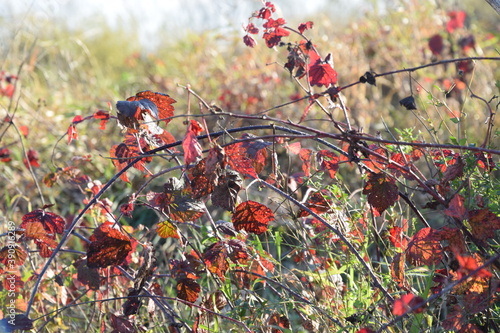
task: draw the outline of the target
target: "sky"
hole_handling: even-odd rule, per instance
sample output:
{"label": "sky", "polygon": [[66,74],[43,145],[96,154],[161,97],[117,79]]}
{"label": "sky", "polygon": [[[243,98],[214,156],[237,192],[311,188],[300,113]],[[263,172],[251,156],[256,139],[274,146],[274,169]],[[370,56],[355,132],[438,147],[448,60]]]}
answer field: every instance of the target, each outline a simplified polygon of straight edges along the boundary
{"label": "sky", "polygon": [[[177,33],[191,29],[195,30],[216,29],[238,29],[247,22],[251,13],[262,7],[262,2],[258,0],[140,0],[88,0],[84,1],[70,0],[5,0],[0,2],[0,17],[18,14],[35,16],[41,20],[49,20],[55,18],[61,18],[71,23],[77,23],[88,19],[95,15],[103,15],[112,27],[135,20],[141,40],[145,40],[160,29],[166,29]],[[273,2],[283,13],[283,17],[305,17],[318,11],[327,9],[334,16],[342,17],[356,9],[363,0],[274,0]]]}

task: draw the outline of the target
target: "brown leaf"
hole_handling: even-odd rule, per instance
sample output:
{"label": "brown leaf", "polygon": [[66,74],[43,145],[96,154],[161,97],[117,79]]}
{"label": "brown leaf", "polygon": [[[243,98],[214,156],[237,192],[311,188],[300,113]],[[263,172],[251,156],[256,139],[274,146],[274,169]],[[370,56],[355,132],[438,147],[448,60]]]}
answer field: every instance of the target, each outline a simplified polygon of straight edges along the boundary
{"label": "brown leaf", "polygon": [[106,222],[95,229],[93,234],[89,239],[91,242],[87,251],[87,266],[90,268],[104,268],[111,265],[120,265],[124,260],[132,249],[130,237],[123,233],[112,224],[114,223]]}
{"label": "brown leaf", "polygon": [[388,176],[383,173],[371,173],[368,178],[368,180],[363,190],[363,194],[368,195],[368,201],[380,214],[396,202],[399,198],[399,193],[398,188],[395,184],[395,180],[391,177]]}
{"label": "brown leaf", "polygon": [[237,172],[233,170],[224,170],[218,178],[218,183],[213,192],[211,197],[213,205],[221,207],[231,212],[233,212],[238,199],[238,193],[242,186],[242,180]]}
{"label": "brown leaf", "polygon": [[495,231],[500,229],[500,219],[497,215],[492,213],[489,209],[486,208],[482,209],[469,211],[468,215],[469,217],[468,221],[471,227],[471,232],[474,237],[479,240],[482,241],[489,239],[495,238]]}
{"label": "brown leaf", "polygon": [[8,243],[9,244],[0,250],[0,263],[7,267],[17,266],[21,266],[25,261],[27,257],[27,253],[20,245]]}
{"label": "brown leaf", "polygon": [[201,288],[199,284],[193,279],[185,278],[178,280],[176,290],[177,288],[177,297],[179,298],[187,301],[193,303],[196,301],[201,290]]}

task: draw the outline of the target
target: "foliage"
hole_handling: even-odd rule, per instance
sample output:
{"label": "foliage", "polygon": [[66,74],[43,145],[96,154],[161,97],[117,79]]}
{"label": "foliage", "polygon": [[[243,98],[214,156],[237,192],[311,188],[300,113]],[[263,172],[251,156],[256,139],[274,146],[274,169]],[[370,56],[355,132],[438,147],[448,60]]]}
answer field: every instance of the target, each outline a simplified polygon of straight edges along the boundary
{"label": "foliage", "polygon": [[[244,27],[243,44],[253,49],[263,46],[277,51],[280,74],[273,77],[257,66],[247,73],[238,61],[231,74],[175,88],[153,74],[165,64],[132,57],[144,75],[144,82],[170,94],[146,90],[124,94],[116,104],[81,115],[69,114],[52,154],[29,147],[33,126],[19,125],[26,121],[14,97],[32,93],[16,83],[35,74],[33,69],[20,67],[18,74],[2,72],[0,92],[7,104],[1,130],[0,163],[24,191],[11,196],[13,186],[6,186],[2,205],[20,210],[6,217],[5,245],[0,251],[5,306],[13,304],[0,323],[5,331],[17,329],[114,331],[203,332],[237,331],[256,332],[352,332],[487,331],[498,330],[500,195],[498,133],[495,117],[498,107],[499,82],[493,80],[499,61],[487,40],[499,40],[499,35],[472,34],[466,25],[467,12],[459,10],[445,12],[426,6],[444,19],[441,30],[429,23],[420,32],[429,39],[403,42],[418,43],[426,61],[422,65],[410,64],[400,55],[382,53],[378,31],[353,29],[345,35],[362,43],[367,62],[352,68],[340,52],[325,53],[321,39],[307,36],[320,26],[309,20],[293,28],[278,14],[272,2],[265,2]],[[370,124],[376,117],[388,117],[414,120],[417,125],[383,121],[384,131]],[[233,84],[254,75],[255,84]],[[252,59],[252,52],[242,51],[239,60]],[[481,109],[485,122],[471,121]],[[387,38],[385,47],[396,49],[395,40]],[[378,107],[387,98],[386,109],[397,110],[397,114]],[[91,140],[113,132],[109,140]],[[61,153],[65,144],[73,156]],[[100,172],[106,160],[109,172]],[[19,217],[19,224],[7,221]]]}

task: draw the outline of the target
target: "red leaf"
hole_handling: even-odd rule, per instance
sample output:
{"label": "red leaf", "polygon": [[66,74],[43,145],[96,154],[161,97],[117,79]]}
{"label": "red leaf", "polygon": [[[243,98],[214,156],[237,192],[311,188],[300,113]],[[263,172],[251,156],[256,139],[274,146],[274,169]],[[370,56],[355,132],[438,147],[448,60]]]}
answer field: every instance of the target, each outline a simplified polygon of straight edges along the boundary
{"label": "red leaf", "polygon": [[60,216],[51,212],[40,209],[32,211],[26,214],[22,218],[22,222],[19,228],[26,228],[27,225],[31,223],[40,222],[43,226],[47,233],[55,235],[56,233],[61,234],[63,233],[65,225],[64,219]]}
{"label": "red leaf", "polygon": [[224,152],[226,156],[229,156],[228,161],[229,166],[234,170],[246,177],[259,178],[252,164],[252,159],[247,156],[247,151],[244,146],[242,141],[228,146],[224,147]]}
{"label": "red leaf", "polygon": [[272,211],[266,206],[256,202],[252,201],[246,201],[237,206],[233,215],[232,220],[236,230],[244,230],[251,233],[260,234],[264,233],[267,229],[269,222],[274,220],[274,215]]}
{"label": "red leaf", "polygon": [[68,128],[67,133],[68,139],[67,141],[69,145],[73,140],[77,140],[78,138],[78,134],[76,128],[77,127],[73,124],[71,124]]}
{"label": "red leaf", "polygon": [[459,28],[463,28],[464,27],[464,23],[467,15],[466,12],[462,11],[451,11],[447,13],[450,18],[446,25],[446,28],[449,33],[451,33],[455,30]]}
{"label": "red leaf", "polygon": [[110,117],[110,113],[106,111],[100,110],[99,110],[93,114],[93,117],[96,119],[100,119],[100,129],[103,130],[106,128],[106,125]]}
{"label": "red leaf", "polygon": [[200,124],[195,120],[191,120],[185,137],[183,141],[182,146],[184,150],[184,156],[185,164],[188,165],[196,162],[201,155],[202,151],[202,148],[197,139],[197,137],[203,130]]}
{"label": "red leaf", "polygon": [[160,209],[168,215],[173,221],[184,222],[192,221],[201,217],[204,213],[204,206],[203,202],[197,199],[193,198],[190,188],[185,186],[184,180],[180,180],[176,178],[169,178],[164,185],[164,191],[161,193],[157,193],[151,192],[147,194],[147,199],[152,206]]}
{"label": "red leaf", "polygon": [[458,219],[461,220],[465,219],[467,215],[467,211],[464,205],[464,201],[465,201],[464,197],[458,194],[456,194],[452,199],[449,204],[448,208],[444,210],[444,214]]}
{"label": "red leaf", "polygon": [[285,316],[281,315],[277,312],[273,312],[275,313],[272,313],[268,321],[268,325],[272,327],[271,332],[272,333],[281,333],[285,332],[280,329],[276,328],[277,327],[284,328],[282,329],[287,329],[288,332],[290,328],[290,323],[289,319]]}
{"label": "red leaf", "polygon": [[37,151],[33,149],[29,149],[27,153],[27,159],[25,158],[23,159],[24,165],[27,167],[25,168],[29,168],[29,165],[31,165],[31,167],[40,167],[39,160],[38,162],[39,156],[39,155]]}
{"label": "red leaf", "polygon": [[24,262],[27,257],[27,253],[25,251],[22,247],[16,244],[9,243],[9,244],[0,250],[0,263],[1,263],[8,268],[12,268],[12,262],[16,266],[21,266]]}
{"label": "red leaf", "polygon": [[321,61],[319,54],[314,50],[310,50],[308,54],[310,59],[310,63],[308,67],[309,75],[309,81],[311,85],[322,86],[328,87],[337,83],[337,72],[333,68],[329,61],[331,54],[327,55],[325,61]]}
{"label": "red leaf", "polygon": [[374,174],[376,173],[371,173],[365,186],[362,193],[368,196],[368,201],[380,214],[396,202],[399,198],[399,191],[394,179],[382,173]]}
{"label": "red leaf", "polygon": [[[475,270],[482,266],[473,256],[463,256],[456,254],[456,258],[460,267],[457,273],[457,278],[458,280]],[[482,268],[473,276],[476,278],[488,278],[492,277],[492,273],[486,269]]]}
{"label": "red leaf", "polygon": [[406,280],[405,275],[405,262],[403,253],[399,253],[394,256],[394,257],[392,262],[390,266],[391,276],[393,280],[397,283],[399,288],[402,288],[407,287],[408,283]]}
{"label": "red leaf", "polygon": [[442,249],[440,243],[441,237],[431,228],[423,228],[416,233],[411,239],[408,245],[406,253],[407,261],[416,266],[422,266],[426,265],[428,266],[436,264],[442,259]]}
{"label": "red leaf", "polygon": [[49,248],[56,248],[58,244],[54,239],[55,235],[48,234],[41,222],[34,222],[26,225],[24,234],[27,239],[33,239],[37,247],[40,251],[40,255],[45,258],[51,257],[53,251]]}
{"label": "red leaf", "polygon": [[428,43],[429,48],[431,51],[433,55],[439,55],[442,53],[444,45],[442,36],[439,34],[434,34],[430,39]]}
{"label": "red leaf", "polygon": [[77,124],[83,121],[85,119],[80,115],[78,115],[74,117],[72,121],[72,124]]}
{"label": "red leaf", "polygon": [[301,147],[301,143],[299,142],[294,142],[294,143],[286,145],[286,149],[287,149],[293,154],[299,154],[302,148]]}
{"label": "red leaf", "polygon": [[312,21],[308,21],[304,23],[301,23],[298,27],[298,29],[301,34],[306,30],[312,29],[312,28],[314,24]]}
{"label": "red leaf", "polygon": [[27,126],[23,125],[21,126],[19,126],[19,130],[24,137],[27,138],[27,137],[29,133],[29,128]]}
{"label": "red leaf", "polygon": [[389,228],[389,232],[390,234],[389,239],[393,246],[405,250],[408,244],[408,241],[403,232],[402,228],[398,226],[393,226],[395,227]]}
{"label": "red leaf", "polygon": [[187,301],[193,303],[196,301],[201,290],[200,286],[195,280],[187,278],[183,278],[178,281],[176,286],[177,292],[177,297],[179,298]]}
{"label": "red leaf", "polygon": [[[329,193],[325,191],[317,191],[312,194],[307,200],[304,205],[310,209],[317,214],[321,214],[332,210],[332,203],[327,200],[325,196],[329,196]],[[310,215],[310,213],[302,209],[298,213],[298,217],[304,217]]]}
{"label": "red leaf", "polygon": [[468,212],[469,218],[469,223],[471,227],[471,232],[474,237],[479,240],[483,241],[489,238],[491,239],[495,238],[495,231],[500,229],[500,218],[489,210],[486,207],[485,209],[473,210]]}
{"label": "red leaf", "polygon": [[243,39],[245,45],[252,48],[256,46],[257,43],[256,43],[255,39],[247,34],[247,35],[244,36]]}
{"label": "red leaf", "polygon": [[11,161],[10,154],[10,150],[7,148],[0,148],[0,161],[4,162],[6,163]]}
{"label": "red leaf", "polygon": [[245,29],[246,32],[250,34],[256,34],[260,31],[259,30],[253,23],[249,23]]}
{"label": "red leaf", "polygon": [[311,173],[310,172],[312,156],[312,150],[304,148],[302,148],[299,152],[299,156],[303,163],[302,165],[302,169],[306,177],[310,177]]}
{"label": "red leaf", "polygon": [[[408,311],[413,307],[419,304],[424,301],[422,297],[413,295],[414,294],[407,294],[402,296],[398,300],[397,298],[394,302],[393,309],[393,314],[397,316],[405,314]],[[414,310],[414,313],[420,313],[424,311],[425,307],[425,305]]]}
{"label": "red leaf", "polygon": [[122,263],[132,249],[130,237],[123,233],[116,227],[114,227],[113,223],[105,222],[95,229],[93,234],[89,239],[91,242],[87,251],[87,266],[90,268],[104,268],[111,265],[118,265]]}
{"label": "red leaf", "polygon": [[318,161],[318,163],[321,167],[321,170],[325,170],[329,173],[330,178],[335,179],[336,174],[338,169],[339,169],[339,157],[334,153],[330,151],[326,150],[322,150],[317,153],[316,157]]}

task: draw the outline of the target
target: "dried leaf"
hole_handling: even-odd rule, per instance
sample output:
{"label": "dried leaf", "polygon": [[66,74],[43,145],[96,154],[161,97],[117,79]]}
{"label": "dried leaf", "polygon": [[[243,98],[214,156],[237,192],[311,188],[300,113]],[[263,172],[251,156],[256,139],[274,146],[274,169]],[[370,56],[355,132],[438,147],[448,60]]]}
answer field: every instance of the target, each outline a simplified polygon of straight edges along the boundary
{"label": "dried leaf", "polygon": [[368,180],[364,188],[362,193],[368,196],[368,201],[380,215],[384,211],[389,207],[396,203],[399,198],[399,191],[394,179],[390,177],[383,173],[372,173],[368,175]]}

